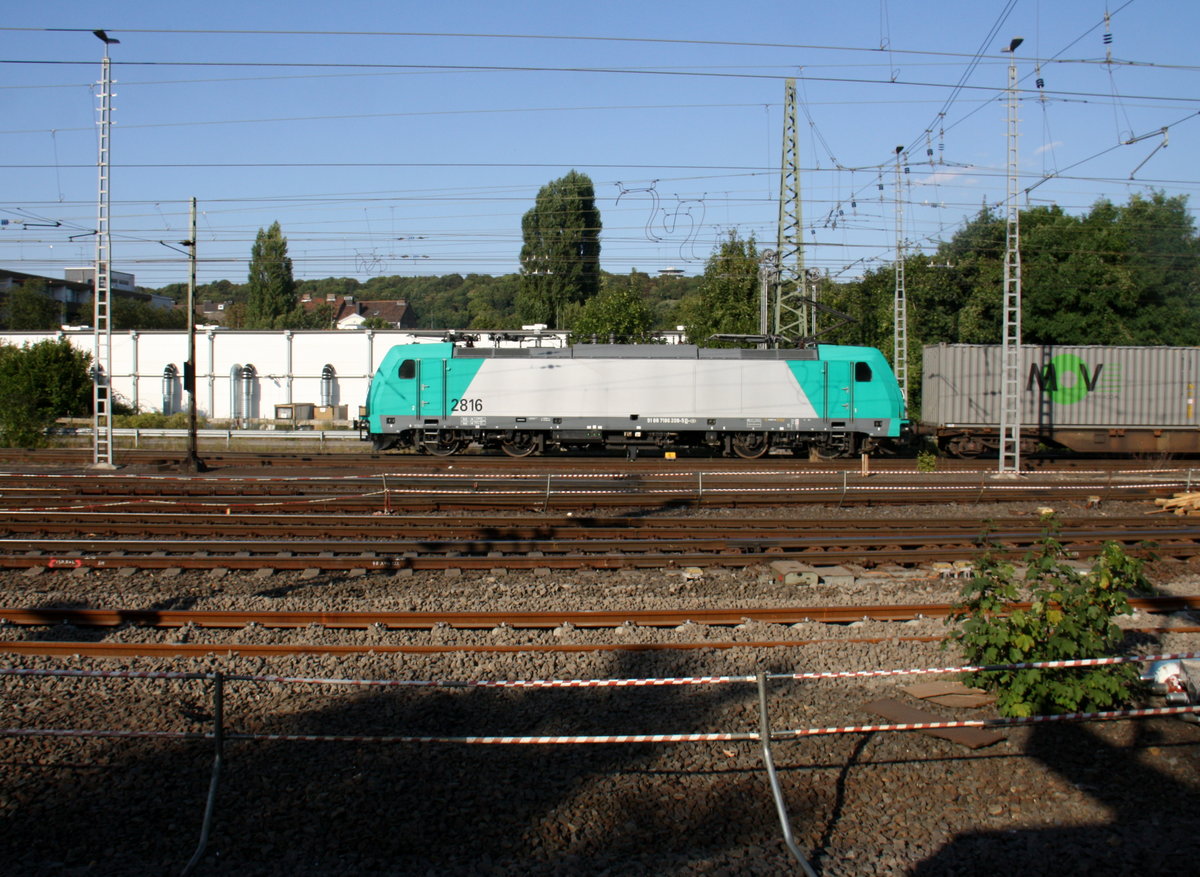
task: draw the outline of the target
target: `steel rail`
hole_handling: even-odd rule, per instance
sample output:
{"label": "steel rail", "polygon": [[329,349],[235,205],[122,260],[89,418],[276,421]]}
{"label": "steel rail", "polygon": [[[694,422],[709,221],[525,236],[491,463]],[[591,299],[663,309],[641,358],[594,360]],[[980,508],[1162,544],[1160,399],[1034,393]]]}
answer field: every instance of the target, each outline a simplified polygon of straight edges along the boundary
{"label": "steel rail", "polygon": [[[979,547],[971,545],[903,548],[890,542],[869,549],[816,547],[801,551],[678,551],[658,551],[639,554],[629,553],[618,543],[606,551],[597,546],[592,553],[505,555],[498,551],[482,555],[446,554],[432,555],[382,554],[374,552],[327,556],[327,552],[300,556],[294,553],[212,555],[208,553],[166,555],[83,555],[67,551],[64,555],[32,554],[0,554],[0,569],[184,570],[301,570],[394,572],[403,570],[422,571],[515,569],[599,570],[705,568],[713,567],[740,568],[777,560],[791,560],[816,565],[896,563],[910,565],[977,558]],[[1153,552],[1160,557],[1188,558],[1200,555],[1200,543],[1193,539],[1159,542]],[[1077,558],[1089,558],[1100,552],[1101,543],[1073,543],[1069,546]],[[994,553],[1019,557],[1029,546],[994,546]]]}
{"label": "steel rail", "polygon": [[[398,533],[411,540],[545,539],[610,539],[649,535],[657,539],[718,533],[730,538],[764,538],[805,533],[836,533],[850,528],[859,533],[895,532],[906,538],[920,533],[932,538],[965,538],[967,533],[1043,531],[1043,522],[1027,517],[995,517],[985,522],[958,518],[923,518],[918,525],[895,517],[866,519],[772,517],[768,518],[676,518],[565,516],[474,516],[466,517],[395,515],[264,513],[165,513],[161,510],[154,513],[63,511],[0,511],[0,533],[152,534],[203,536],[284,530],[294,537],[394,537]],[[1151,523],[1144,516],[1058,518],[1062,531],[1070,533],[1085,529],[1098,533],[1153,529],[1153,533],[1185,533],[1190,528],[1200,530],[1193,520],[1164,514]]]}
{"label": "steel rail", "polygon": [[[712,626],[734,626],[750,622],[788,625],[807,622],[848,623],[863,620],[890,621],[910,620],[918,617],[945,618],[953,611],[949,603],[893,605],[715,609],[554,611],[542,612],[371,612],[183,610],[50,608],[0,608],[0,619],[20,626],[51,626],[67,624],[80,627],[115,627],[127,625],[163,628],[191,627],[237,629],[251,624],[271,629],[293,629],[315,626],[337,629],[359,629],[372,628],[428,630],[440,626],[462,629],[493,629],[503,626],[516,629],[554,629],[568,624],[578,628],[613,628],[629,625],[649,627],[677,627],[689,623]],[[1200,596],[1130,597],[1131,608],[1150,614],[1200,609]],[[1013,603],[1010,608],[1028,610],[1030,603]]]}
{"label": "steel rail", "polygon": [[[397,645],[382,644],[346,645],[232,643],[158,643],[67,641],[0,641],[0,654],[43,657],[154,658],[186,658],[225,654],[247,657],[287,657],[310,656],[353,657],[377,654],[445,654],[466,653],[483,654],[684,651],[745,649],[762,650],[808,646],[828,643],[871,645],[888,642],[934,643],[943,641],[945,636],[928,635],[922,636],[850,637],[805,638],[792,640],[710,641],[672,643],[640,643],[634,642],[575,644],[553,643],[503,644],[419,644]],[[1200,626],[1136,627],[1125,630],[1147,635],[1200,633]]]}
{"label": "steel rail", "polygon": [[[215,447],[205,448],[204,459],[211,466],[245,466],[263,468],[293,468],[298,465],[327,467],[416,465],[436,469],[452,465],[484,465],[516,469],[544,469],[549,462],[561,467],[587,467],[607,463],[643,469],[662,465],[697,466],[735,470],[751,466],[778,465],[790,468],[807,467],[818,470],[861,471],[862,463],[859,457],[813,462],[790,455],[777,454],[751,461],[693,453],[678,453],[672,460],[648,450],[631,462],[622,452],[561,454],[515,459],[498,453],[467,453],[444,459],[425,455],[330,449],[317,437],[277,430],[265,438],[280,438],[298,446],[292,451],[238,451]],[[1039,456],[1022,456],[1025,471],[1094,469],[1159,470],[1171,465],[1186,466],[1187,461],[1164,457],[1154,459],[1086,457],[1047,454]],[[92,461],[89,448],[0,449],[0,463],[47,465],[87,465]],[[126,465],[177,467],[186,458],[186,450],[167,448],[121,448],[117,450]],[[868,464],[872,471],[915,471],[916,459],[902,456],[873,456]],[[938,471],[966,471],[995,470],[986,459],[959,459],[946,457],[938,460]],[[239,430],[220,430],[220,439],[238,438]],[[357,436],[349,436],[347,443],[352,443]]]}
{"label": "steel rail", "polygon": [[[719,530],[711,534],[653,528],[635,535],[598,535],[594,538],[565,538],[551,532],[516,538],[505,533],[470,533],[461,538],[313,539],[280,539],[270,535],[273,528],[258,525],[259,536],[251,539],[115,539],[84,538],[28,539],[0,537],[0,552],[39,551],[48,554],[65,554],[70,552],[139,554],[160,551],[179,554],[205,552],[228,556],[243,553],[275,555],[361,554],[394,555],[520,555],[538,552],[545,554],[577,554],[617,550],[629,554],[663,553],[664,546],[671,551],[698,552],[772,553],[799,552],[818,547],[829,549],[869,549],[883,545],[905,548],[923,548],[940,541],[956,546],[974,547],[983,539],[1002,546],[1028,546],[1044,538],[1042,528],[992,530],[981,535],[978,525],[932,532],[920,527],[900,527],[863,534],[841,531],[785,535],[726,535]],[[1150,540],[1181,541],[1200,539],[1200,526],[1192,524],[1169,526],[1148,526],[1143,523],[1141,527],[1120,529],[1098,528],[1063,529],[1053,535],[1063,545],[1090,544],[1103,540],[1135,545]]]}
{"label": "steel rail", "polygon": [[758,641],[708,641],[677,643],[618,643],[572,644],[557,643],[512,645],[490,644],[387,645],[383,644],[357,645],[263,644],[253,643],[156,643],[65,641],[0,641],[0,654],[48,657],[78,656],[108,658],[122,657],[173,658],[199,657],[226,653],[249,657],[333,656],[340,657],[376,654],[525,653],[575,653],[621,651],[693,651],[709,649],[722,650],[744,648],[756,650],[810,645],[825,642],[868,644],[884,642],[939,642],[944,638],[937,636],[892,636],[868,638],[836,638]]}
{"label": "steel rail", "polygon": [[936,488],[854,488],[847,491],[830,487],[748,487],[743,489],[657,490],[646,492],[606,491],[592,487],[586,490],[545,492],[534,489],[496,493],[420,490],[354,497],[287,493],[215,494],[202,497],[193,496],[102,494],[90,496],[13,496],[0,490],[0,505],[9,510],[75,507],[82,511],[119,507],[123,510],[160,511],[168,505],[176,511],[239,510],[271,506],[277,509],[291,508],[299,512],[390,513],[391,509],[408,512],[489,511],[507,508],[529,512],[556,509],[637,509],[642,512],[710,508],[779,508],[791,506],[871,506],[974,505],[984,503],[1037,503],[1053,505],[1067,501],[1089,500],[1097,494],[1104,501],[1146,501],[1183,491],[1183,481],[1176,484],[1116,486],[1100,491],[1093,487],[977,487],[968,485],[958,489]]}

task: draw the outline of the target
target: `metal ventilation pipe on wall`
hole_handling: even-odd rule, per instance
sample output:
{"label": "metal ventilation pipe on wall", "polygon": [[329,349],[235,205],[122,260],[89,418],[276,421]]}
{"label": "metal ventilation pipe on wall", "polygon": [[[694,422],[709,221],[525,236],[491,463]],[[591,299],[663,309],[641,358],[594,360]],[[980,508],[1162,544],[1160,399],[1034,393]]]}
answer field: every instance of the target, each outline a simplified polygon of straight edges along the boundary
{"label": "metal ventilation pipe on wall", "polygon": [[254,384],[256,373],[254,366],[249,363],[242,367],[241,374],[241,379],[242,401],[241,410],[243,419],[248,420],[253,416],[254,409],[253,404],[253,398]]}
{"label": "metal ventilation pipe on wall", "polygon": [[175,407],[174,403],[175,395],[175,387],[178,376],[178,372],[175,364],[168,364],[164,369],[163,373],[162,394],[162,414],[167,415],[175,413]]}
{"label": "metal ventilation pipe on wall", "polygon": [[230,419],[235,422],[240,421],[243,416],[243,411],[240,404],[241,398],[241,393],[239,392],[240,376],[242,372],[242,367],[235,363],[230,370]]}
{"label": "metal ventilation pipe on wall", "polygon": [[334,384],[335,372],[332,364],[326,364],[323,368],[321,373],[320,390],[320,404],[323,408],[334,404]]}

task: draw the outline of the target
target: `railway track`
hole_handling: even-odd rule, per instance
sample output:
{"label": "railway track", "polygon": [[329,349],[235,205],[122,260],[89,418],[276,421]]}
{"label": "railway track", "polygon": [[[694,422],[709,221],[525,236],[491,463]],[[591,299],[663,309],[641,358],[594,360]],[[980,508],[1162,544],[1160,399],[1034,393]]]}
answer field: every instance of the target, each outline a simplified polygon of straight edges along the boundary
{"label": "railway track", "polygon": [[[499,627],[548,630],[564,626],[611,629],[625,625],[672,628],[690,623],[706,626],[733,626],[753,622],[783,626],[808,622],[843,624],[859,621],[904,621],[922,618],[944,618],[953,611],[950,603],[913,603],[909,604],[784,607],[746,607],[731,609],[705,609],[515,612],[413,612],[239,611],[59,608],[0,608],[0,619],[19,626],[47,626],[64,625],[107,628],[131,625],[158,629],[191,628],[236,629],[251,626],[273,629],[301,629],[316,626],[337,629],[431,630],[440,627],[468,630],[490,630]],[[1130,597],[1130,607],[1139,612],[1166,613],[1200,609],[1200,596]],[[1014,603],[1010,609],[1029,610],[1029,603]]]}
{"label": "railway track", "polygon": [[[15,504],[13,486],[0,477],[0,569],[247,570],[268,569],[319,572],[472,569],[588,569],[747,566],[786,558],[814,564],[914,564],[971,559],[985,541],[999,551],[1020,555],[1045,537],[1045,524],[1037,515],[1011,515],[984,520],[946,516],[920,518],[774,515],[768,516],[687,516],[642,510],[634,514],[409,514],[399,510],[352,511],[343,504],[325,502],[326,494],[248,504],[223,499],[215,504],[176,498],[149,501],[145,485],[138,496],[123,491],[106,496],[109,502],[80,504],[40,494]],[[1090,556],[1107,540],[1133,551],[1149,543],[1160,557],[1189,558],[1198,553],[1200,523],[1187,517],[1134,515],[1064,516],[1055,537],[1080,557]]]}
{"label": "railway track", "polygon": [[[201,448],[200,456],[211,470],[234,469],[286,470],[299,468],[387,470],[416,466],[432,472],[465,467],[541,472],[551,468],[560,471],[587,471],[608,465],[644,472],[666,467],[736,472],[752,468],[772,467],[815,471],[862,471],[861,457],[809,461],[785,454],[775,454],[752,461],[682,452],[669,459],[660,452],[644,452],[632,460],[617,452],[559,454],[515,459],[499,453],[466,453],[449,458],[397,452],[381,453],[356,450],[335,450],[314,440],[309,447],[296,442],[296,450],[267,452],[231,450],[227,448]],[[1045,454],[1022,456],[1022,465],[1027,472],[1120,471],[1138,472],[1186,469],[1192,461],[1167,455],[1114,458]],[[14,465],[86,467],[93,461],[91,446],[26,449],[0,448],[0,465]],[[187,458],[186,450],[173,448],[116,448],[117,465],[179,470]],[[936,461],[940,472],[996,472],[995,460],[946,458]],[[873,456],[867,464],[871,472],[912,472],[917,469],[914,456]]]}
{"label": "railway track", "polygon": [[[398,570],[593,569],[709,567],[744,567],[783,559],[818,565],[894,563],[909,566],[944,561],[969,560],[980,553],[982,536],[979,523],[963,522],[936,527],[876,521],[869,527],[852,521],[835,530],[821,523],[810,531],[799,521],[789,530],[737,531],[720,520],[622,528],[616,521],[592,531],[586,525],[544,529],[517,524],[492,530],[460,525],[456,536],[450,524],[439,534],[337,539],[293,532],[286,521],[259,522],[253,538],[50,538],[46,537],[0,538],[0,569],[207,570],[394,571]],[[1108,540],[1134,551],[1151,542],[1156,556],[1184,559],[1200,554],[1200,526],[1165,519],[1153,526],[1142,520],[1110,521],[1108,526],[1063,527],[1055,537],[1079,558],[1090,557]],[[994,552],[1020,557],[1044,539],[1044,530],[1034,520],[1019,527],[992,528],[985,537]]]}
{"label": "railway track", "polygon": [[[760,650],[820,643],[938,642],[944,637],[938,634],[908,636],[797,638],[760,640],[707,638],[694,641],[664,642],[629,640],[581,643],[533,641],[518,643],[439,642],[357,643],[219,641],[195,642],[195,631],[259,628],[274,631],[321,630],[355,631],[368,629],[427,633],[447,628],[461,631],[512,630],[539,631],[570,629],[609,631],[633,627],[683,629],[687,626],[733,628],[752,623],[768,625],[794,625],[812,622],[841,625],[866,621],[898,622],[947,617],[953,609],[948,603],[772,608],[652,610],[634,611],[486,612],[269,612],[55,608],[0,608],[0,619],[12,627],[53,629],[58,637],[51,639],[0,640],[0,654],[51,656],[82,655],[97,657],[190,657],[233,652],[243,656],[278,657],[305,655],[338,656],[377,654],[406,654],[625,651],[678,651],[738,648]],[[152,638],[156,632],[185,629],[193,633],[187,640],[175,642],[57,638],[78,629],[94,631],[142,629]],[[1143,613],[1158,614],[1200,610],[1200,596],[1131,598],[1132,609]],[[1168,627],[1133,627],[1144,635],[1200,632],[1200,627],[1175,624]],[[1011,608],[1028,609],[1023,602]]]}
{"label": "railway track", "polygon": [[991,473],[880,473],[869,475],[801,470],[794,468],[628,472],[605,468],[583,472],[468,470],[433,472],[418,469],[327,477],[307,475],[256,477],[72,474],[0,473],[0,510],[192,510],[215,509],[234,511],[271,506],[279,510],[308,511],[318,507],[329,512],[357,514],[503,509],[538,511],[636,507],[644,512],[682,508],[889,505],[1003,502],[1079,502],[1144,501],[1190,489],[1194,478],[1187,472],[1041,474],[1002,479]]}

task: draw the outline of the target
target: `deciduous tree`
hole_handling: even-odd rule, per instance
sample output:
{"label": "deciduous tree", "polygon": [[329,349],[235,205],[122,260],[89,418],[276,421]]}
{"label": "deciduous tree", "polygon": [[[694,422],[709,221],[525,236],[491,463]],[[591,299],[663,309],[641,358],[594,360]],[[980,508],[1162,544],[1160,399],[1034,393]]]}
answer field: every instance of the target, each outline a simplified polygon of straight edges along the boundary
{"label": "deciduous tree", "polygon": [[605,343],[610,341],[618,343],[643,343],[652,340],[653,315],[637,288],[638,279],[635,272],[626,282],[610,283],[600,294],[584,303],[582,311],[572,324],[572,341],[576,343],[594,341]]}
{"label": "deciduous tree", "polygon": [[9,446],[30,447],[44,444],[45,430],[59,417],[86,415],[90,410],[92,383],[89,367],[91,355],[73,348],[66,339],[45,341],[22,347],[0,344],[0,441]]}
{"label": "deciduous tree", "polygon": [[732,229],[707,261],[698,296],[685,300],[682,305],[688,339],[693,343],[704,345],[713,343],[708,340],[712,334],[752,334],[758,332],[759,300],[759,255],[754,237],[743,239]]}
{"label": "deciduous tree", "polygon": [[565,308],[571,303],[583,303],[597,294],[600,287],[600,244],[601,218],[596,204],[593,184],[588,175],[573,171],[541,188],[534,205],[522,218],[521,283],[517,298],[517,311],[522,320],[531,323],[543,323],[554,328],[563,328]]}
{"label": "deciduous tree", "polygon": [[4,323],[9,331],[44,331],[57,329],[62,322],[62,306],[50,297],[46,282],[29,279],[24,283],[11,288],[4,303],[3,312]]}

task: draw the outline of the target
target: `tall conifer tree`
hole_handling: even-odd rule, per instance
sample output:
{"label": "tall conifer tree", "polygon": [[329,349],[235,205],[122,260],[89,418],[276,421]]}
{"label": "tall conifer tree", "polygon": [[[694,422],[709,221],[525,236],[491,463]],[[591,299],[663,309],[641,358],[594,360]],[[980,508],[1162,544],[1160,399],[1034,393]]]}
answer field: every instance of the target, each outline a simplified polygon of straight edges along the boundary
{"label": "tall conifer tree", "polygon": [[293,276],[292,260],[287,256],[287,240],[282,234],[280,224],[276,221],[267,230],[259,229],[251,255],[247,303],[247,328],[272,328],[276,319],[290,312],[296,304],[295,282]]}

